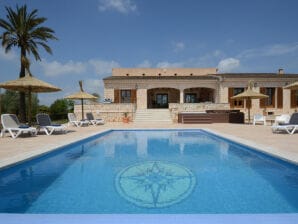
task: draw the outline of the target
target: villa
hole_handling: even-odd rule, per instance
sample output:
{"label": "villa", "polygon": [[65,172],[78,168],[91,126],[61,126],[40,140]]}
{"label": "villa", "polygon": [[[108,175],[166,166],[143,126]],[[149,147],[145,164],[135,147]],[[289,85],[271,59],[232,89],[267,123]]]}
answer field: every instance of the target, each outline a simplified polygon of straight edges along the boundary
{"label": "villa", "polygon": [[[166,120],[166,113],[169,113],[170,118],[174,123],[178,121],[178,114],[185,112],[204,112],[207,110],[239,110],[247,115],[247,107],[251,107],[251,114],[264,113],[271,115],[278,115],[284,113],[293,113],[298,105],[298,92],[285,89],[283,87],[298,80],[298,74],[286,74],[283,69],[279,69],[277,73],[218,73],[217,68],[114,68],[111,76],[104,78],[104,98],[113,103],[96,105],[89,105],[89,110],[98,112],[108,121],[120,121],[124,111],[128,113],[132,120],[137,119],[140,113],[155,113],[163,111],[161,115]],[[249,82],[253,82],[253,90],[267,95],[270,97],[263,100],[254,100],[246,102],[242,100],[230,100],[231,97],[240,93],[246,89]],[[78,113],[80,108],[76,107]]]}

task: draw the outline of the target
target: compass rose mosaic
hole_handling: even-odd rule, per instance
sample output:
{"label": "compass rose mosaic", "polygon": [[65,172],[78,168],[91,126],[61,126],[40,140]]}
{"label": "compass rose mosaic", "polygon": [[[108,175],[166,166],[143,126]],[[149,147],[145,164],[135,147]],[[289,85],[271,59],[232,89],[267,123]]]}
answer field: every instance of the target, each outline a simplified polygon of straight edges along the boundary
{"label": "compass rose mosaic", "polygon": [[127,200],[141,207],[154,208],[159,208],[168,206],[177,203],[186,198],[192,193],[196,183],[196,179],[194,174],[190,170],[183,166],[173,163],[158,161],[146,161],[148,162],[139,163],[128,167],[121,171],[116,177],[116,189],[121,196]]}

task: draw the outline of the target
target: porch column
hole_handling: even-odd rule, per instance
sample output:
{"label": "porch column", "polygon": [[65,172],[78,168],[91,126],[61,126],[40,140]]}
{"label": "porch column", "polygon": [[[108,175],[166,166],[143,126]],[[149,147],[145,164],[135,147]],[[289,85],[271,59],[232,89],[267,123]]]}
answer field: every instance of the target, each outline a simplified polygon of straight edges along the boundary
{"label": "porch column", "polygon": [[137,89],[137,98],[136,96],[137,102],[137,109],[147,109],[147,89]]}
{"label": "porch column", "polygon": [[184,102],[184,90],[182,89],[180,89],[180,104],[183,104]]}

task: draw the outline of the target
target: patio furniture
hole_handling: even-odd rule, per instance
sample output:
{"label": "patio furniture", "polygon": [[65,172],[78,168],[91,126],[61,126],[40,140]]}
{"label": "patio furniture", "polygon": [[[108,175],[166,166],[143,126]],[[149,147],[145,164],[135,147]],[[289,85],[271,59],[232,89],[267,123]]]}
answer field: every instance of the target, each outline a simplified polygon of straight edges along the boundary
{"label": "patio furniture", "polygon": [[68,125],[72,124],[73,126],[80,127],[84,125],[88,125],[89,123],[89,121],[87,120],[77,120],[76,115],[73,113],[68,113],[68,118],[69,122]]}
{"label": "patio furniture", "polygon": [[87,120],[92,124],[95,125],[100,125],[98,124],[103,125],[105,123],[103,119],[95,119],[92,113],[88,112],[90,113],[86,113]]}
{"label": "patio furniture", "polygon": [[274,124],[276,125],[280,124],[284,124],[288,123],[291,117],[289,114],[281,114],[283,115],[276,116],[275,119]]}
{"label": "patio furniture", "polygon": [[207,110],[204,112],[182,112],[178,113],[178,123],[198,124],[203,123],[244,123],[244,114],[238,110]]}
{"label": "patio furniture", "polygon": [[36,115],[36,119],[39,126],[38,127],[38,131],[44,131],[47,135],[51,135],[54,131],[58,131],[61,132],[66,133],[66,127],[64,125],[58,124],[54,124],[52,123],[50,118],[48,114],[42,113]]}
{"label": "patio furniture", "polygon": [[28,133],[33,136],[34,134],[35,136],[37,132],[36,128],[23,124],[20,123],[16,115],[14,114],[2,114],[1,117],[1,121],[3,128],[1,132],[1,137],[4,137],[5,132],[8,131],[10,134],[12,138],[17,138],[20,134],[27,133]]}
{"label": "patio furniture", "polygon": [[266,125],[266,116],[264,116],[260,114],[255,114],[253,118],[253,125],[256,125],[256,123],[263,123],[261,124]]}
{"label": "patio furniture", "polygon": [[273,125],[272,128],[272,132],[275,133],[283,131],[285,131],[289,134],[294,134],[295,131],[298,130],[298,113],[296,112],[291,115],[289,122],[285,124],[281,124]]}

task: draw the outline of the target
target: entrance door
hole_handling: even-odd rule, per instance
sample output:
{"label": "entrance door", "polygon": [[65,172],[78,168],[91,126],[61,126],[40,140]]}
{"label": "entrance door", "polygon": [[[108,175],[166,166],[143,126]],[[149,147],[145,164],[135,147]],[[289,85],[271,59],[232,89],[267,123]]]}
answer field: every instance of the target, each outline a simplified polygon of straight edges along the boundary
{"label": "entrance door", "polygon": [[157,94],[156,97],[156,104],[157,108],[168,108],[168,94]]}

